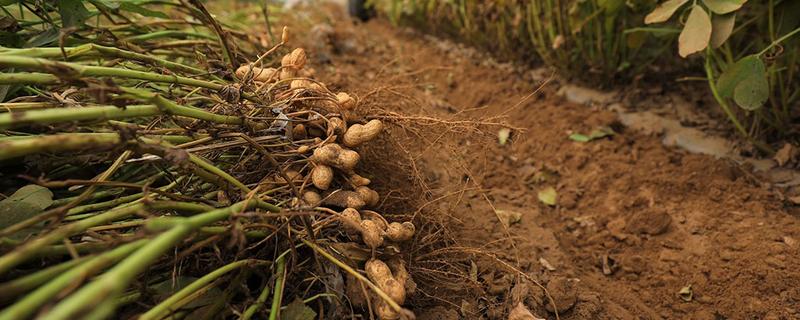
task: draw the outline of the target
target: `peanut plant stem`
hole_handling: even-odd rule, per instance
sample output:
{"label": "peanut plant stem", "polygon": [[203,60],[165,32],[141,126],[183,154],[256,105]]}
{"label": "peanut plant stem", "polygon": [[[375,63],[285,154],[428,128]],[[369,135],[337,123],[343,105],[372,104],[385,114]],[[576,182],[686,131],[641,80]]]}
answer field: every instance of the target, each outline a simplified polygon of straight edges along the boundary
{"label": "peanut plant stem", "polygon": [[92,120],[96,121],[125,119],[152,116],[163,114],[168,114],[193,118],[223,124],[243,124],[242,118],[234,116],[219,115],[197,108],[179,105],[162,97],[152,98],[154,105],[132,105],[124,107],[110,106],[97,106],[78,108],[58,108],[6,113],[0,114],[0,130],[26,125],[35,124],[41,125],[64,122]]}
{"label": "peanut plant stem", "polygon": [[274,320],[278,319],[281,303],[282,305],[283,290],[285,278],[285,258],[282,254],[277,260],[276,277],[273,293],[273,298],[270,310],[269,320]]}
{"label": "peanut plant stem", "polygon": [[[238,212],[258,206],[262,207],[264,203],[258,200],[245,200],[224,208],[214,210],[183,219],[169,219],[175,222],[179,222],[166,231],[157,236],[93,282],[85,286],[59,303],[48,313],[41,318],[47,320],[60,320],[73,319],[101,301],[105,301],[113,305],[105,312],[112,312],[116,307],[117,299],[133,280],[164,253],[179,243],[194,231],[206,225],[225,219]],[[114,302],[108,302],[108,298]]]}
{"label": "peanut plant stem", "polygon": [[140,316],[138,320],[158,320],[169,314],[169,311],[174,310],[173,305],[220,277],[233,270],[242,267],[272,263],[268,261],[254,259],[250,259],[232,262],[211,272],[196,280],[149,310]]}
{"label": "peanut plant stem", "polygon": [[[104,46],[90,43],[74,47],[67,47],[63,48],[67,58],[74,58],[86,56],[92,56],[91,53],[95,52],[104,56],[128,59],[147,63],[172,70],[196,74],[202,74],[207,72],[204,70],[178,63],[148,55],[112,47]],[[22,56],[34,58],[49,58],[51,59],[63,57],[62,48],[55,47],[51,48],[37,47],[38,48],[10,49],[5,51],[1,51],[0,55],[9,55]]]}
{"label": "peanut plant stem", "polygon": [[[30,69],[44,71],[55,75],[51,75],[52,78],[48,80],[47,84],[58,83],[58,78],[56,75],[64,77],[115,77],[136,79],[157,82],[180,84],[216,90],[222,89],[224,85],[207,81],[172,75],[166,75],[155,73],[108,67],[94,66],[88,66],[75,63],[54,61],[46,59],[25,57],[8,55],[0,55],[0,67],[9,67]],[[40,74],[34,74],[30,79],[40,81],[44,79]],[[18,77],[17,84],[24,83],[26,77]],[[8,75],[18,75],[16,74],[5,74]]]}
{"label": "peanut plant stem", "polygon": [[8,320],[25,319],[37,311],[38,308],[44,305],[67,287],[74,285],[79,281],[85,279],[128,255],[135,250],[143,246],[149,240],[143,239],[135,242],[122,245],[98,256],[93,257],[76,267],[72,268],[67,271],[48,281],[44,286],[40,287],[0,313],[0,320]]}
{"label": "peanut plant stem", "polygon": [[0,141],[0,160],[4,160],[36,153],[55,152],[60,152],[74,150],[90,149],[95,150],[105,150],[110,149],[121,142],[119,134],[115,133],[75,133],[73,134],[66,134],[30,137],[22,139],[4,140]]}
{"label": "peanut plant stem", "polygon": [[158,201],[146,205],[141,203],[108,211],[101,214],[60,227],[44,234],[15,248],[14,250],[0,257],[0,276],[9,271],[14,267],[28,260],[34,256],[37,251],[41,250],[46,246],[62,240],[68,237],[82,232],[90,228],[124,218],[132,215],[140,210],[144,210],[148,208],[159,210],[171,209],[176,210],[200,212],[204,211],[209,207],[202,205],[192,203],[168,201]]}
{"label": "peanut plant stem", "polygon": [[66,271],[77,265],[86,261],[86,257],[81,257],[83,258],[74,259],[46,268],[20,278],[4,283],[0,287],[0,302],[6,302],[18,298],[21,294],[29,291],[45,283],[49,282]]}

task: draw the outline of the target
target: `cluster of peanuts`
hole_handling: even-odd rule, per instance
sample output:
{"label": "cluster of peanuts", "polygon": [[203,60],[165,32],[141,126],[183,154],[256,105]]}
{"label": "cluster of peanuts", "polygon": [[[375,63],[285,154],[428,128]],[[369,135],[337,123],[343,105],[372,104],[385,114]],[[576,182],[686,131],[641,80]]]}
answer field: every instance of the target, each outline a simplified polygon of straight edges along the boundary
{"label": "cluster of peanuts", "polygon": [[[379,205],[380,195],[369,187],[371,180],[356,173],[355,169],[361,157],[355,149],[375,139],[383,130],[383,123],[379,120],[364,121],[356,116],[356,100],[344,92],[333,94],[322,83],[312,80],[313,70],[305,69],[307,58],[305,51],[299,47],[283,57],[280,68],[260,67],[253,65],[244,65],[235,72],[240,79],[252,79],[258,87],[279,81],[288,82],[290,91],[304,90],[320,93],[328,98],[319,100],[311,105],[322,112],[309,114],[306,120],[293,122],[290,131],[294,140],[313,138],[315,143],[300,146],[297,150],[298,154],[310,153],[310,173],[305,177],[298,171],[286,170],[286,177],[303,185],[301,198],[296,204],[340,210],[338,218],[344,232],[352,239],[359,239],[374,252],[386,243],[397,243],[411,240],[416,232],[413,222],[389,222],[380,214],[373,210]],[[399,305],[404,304],[407,293],[413,293],[416,287],[401,260],[391,260],[389,264],[374,258],[365,263],[364,268],[368,278]],[[370,300],[379,319],[386,320],[400,319],[400,314],[383,300],[376,296],[370,296]],[[348,289],[354,289],[348,293],[355,305],[365,307],[365,298],[356,279],[348,275]],[[275,177],[273,182],[279,184],[287,182],[281,177]]]}

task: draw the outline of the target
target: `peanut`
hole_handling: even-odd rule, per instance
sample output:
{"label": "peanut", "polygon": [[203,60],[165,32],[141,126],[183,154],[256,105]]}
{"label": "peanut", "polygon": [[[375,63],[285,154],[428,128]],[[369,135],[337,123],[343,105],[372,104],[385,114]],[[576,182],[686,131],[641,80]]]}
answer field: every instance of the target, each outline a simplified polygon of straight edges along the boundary
{"label": "peanut", "polygon": [[343,138],[344,145],[350,147],[354,147],[366,142],[373,140],[383,129],[383,125],[380,120],[374,119],[376,120],[370,120],[366,125],[354,124],[348,129]]}
{"label": "peanut", "polygon": [[337,144],[327,144],[314,150],[311,160],[315,163],[328,165],[337,168],[347,171],[351,171],[355,167],[359,160],[359,155],[357,152],[343,148]]}
{"label": "peanut", "polygon": [[363,208],[365,204],[358,193],[351,191],[347,191],[339,190],[332,193],[324,199],[322,203],[326,205],[342,208],[350,208],[359,209]]}
{"label": "peanut", "polygon": [[317,165],[312,170],[311,174],[312,182],[314,186],[321,190],[328,190],[330,186],[333,179],[334,174],[332,168],[326,165]]}
{"label": "peanut", "polygon": [[379,202],[380,198],[378,193],[366,186],[361,186],[356,189],[356,191],[361,197],[367,206],[372,207],[376,206]]}
{"label": "peanut", "polygon": [[388,225],[386,232],[386,236],[391,240],[396,242],[407,241],[413,238],[416,230],[414,224],[410,222],[405,222],[401,223],[393,222]]}
{"label": "peanut", "polygon": [[384,241],[383,237],[383,233],[378,225],[375,221],[369,220],[362,220],[360,224],[361,230],[362,238],[365,244],[374,250],[382,245]]}

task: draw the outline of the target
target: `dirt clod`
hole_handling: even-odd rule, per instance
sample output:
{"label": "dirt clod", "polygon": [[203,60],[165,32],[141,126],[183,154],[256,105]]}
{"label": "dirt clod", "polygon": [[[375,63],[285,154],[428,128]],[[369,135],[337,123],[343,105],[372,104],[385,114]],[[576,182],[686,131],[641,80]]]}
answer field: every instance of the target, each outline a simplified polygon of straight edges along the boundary
{"label": "dirt clod", "polygon": [[636,212],[630,219],[630,220],[627,224],[626,230],[629,232],[634,233],[653,235],[659,235],[667,232],[672,221],[672,217],[665,211],[656,209],[657,210],[645,210]]}
{"label": "dirt clod", "polygon": [[556,278],[547,283],[546,289],[555,304],[555,309],[550,301],[545,296],[545,309],[550,312],[557,312],[562,313],[572,308],[577,303],[577,286],[574,280],[572,280],[565,278]]}

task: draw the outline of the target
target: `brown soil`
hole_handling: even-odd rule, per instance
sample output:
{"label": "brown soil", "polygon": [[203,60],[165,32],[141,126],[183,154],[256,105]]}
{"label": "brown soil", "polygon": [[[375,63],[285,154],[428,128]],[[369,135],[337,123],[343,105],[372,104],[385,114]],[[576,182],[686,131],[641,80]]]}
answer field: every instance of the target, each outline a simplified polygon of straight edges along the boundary
{"label": "brown soil", "polygon": [[[451,219],[446,225],[459,246],[474,247],[476,251],[463,250],[477,266],[466,278],[452,281],[477,282],[479,287],[464,298],[440,295],[430,291],[415,299],[417,315],[423,319],[489,318],[504,319],[520,300],[539,318],[556,319],[551,305],[538,288],[504,266],[476,252],[491,253],[548,288],[562,319],[800,319],[800,224],[797,216],[786,211],[773,190],[733,163],[662,146],[660,139],[620,127],[613,112],[569,104],[554,95],[558,84],[551,83],[531,99],[523,99],[538,87],[528,71],[495,64],[469,51],[407,31],[390,27],[385,21],[374,21],[354,27],[343,21],[330,30],[319,24],[311,34],[309,50],[319,63],[318,77],[333,89],[356,93],[363,108],[378,108],[398,126],[391,132],[396,146],[403,152],[391,155],[400,165],[375,164],[391,171],[415,173],[411,176],[394,174],[383,190],[397,190],[402,183],[411,183],[424,192],[416,200],[430,200],[421,212],[443,212]],[[567,139],[571,132],[587,133],[599,126],[612,126],[618,134],[584,144]],[[542,205],[536,194],[548,186],[558,191],[558,206]],[[497,142],[498,120],[516,128],[505,146]],[[520,220],[506,229],[497,218],[520,213]],[[692,297],[678,295],[682,288],[690,286]],[[416,199],[392,198],[388,198],[397,202]]]}

